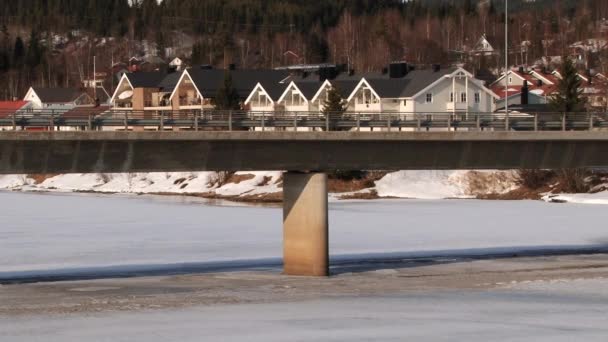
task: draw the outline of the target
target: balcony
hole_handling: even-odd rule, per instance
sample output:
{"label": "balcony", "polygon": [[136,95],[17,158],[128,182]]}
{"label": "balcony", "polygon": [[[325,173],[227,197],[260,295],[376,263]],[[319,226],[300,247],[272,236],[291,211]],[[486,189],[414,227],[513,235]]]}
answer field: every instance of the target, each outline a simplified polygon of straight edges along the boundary
{"label": "balcony", "polygon": [[148,100],[144,101],[144,107],[147,108],[159,108],[164,109],[172,107],[170,101],[163,99],[154,99],[152,100]]}
{"label": "balcony", "polygon": [[131,100],[116,100],[114,103],[114,108],[121,109],[132,109],[132,104]]}
{"label": "balcony", "polygon": [[202,102],[200,98],[180,98],[179,101],[179,106],[182,107],[200,107],[202,106]]}
{"label": "balcony", "polygon": [[382,108],[381,103],[355,103],[354,110],[357,112],[377,112],[381,111]]}
{"label": "balcony", "polygon": [[467,103],[463,102],[447,102],[446,105],[446,110],[447,112],[462,111],[466,111],[467,109]]}

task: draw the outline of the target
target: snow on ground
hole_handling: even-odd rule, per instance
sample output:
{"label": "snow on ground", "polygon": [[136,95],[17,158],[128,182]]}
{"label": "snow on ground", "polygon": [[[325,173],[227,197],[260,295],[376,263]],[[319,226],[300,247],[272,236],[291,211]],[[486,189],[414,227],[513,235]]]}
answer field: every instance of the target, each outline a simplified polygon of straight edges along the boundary
{"label": "snow on ground", "polygon": [[377,182],[375,189],[380,197],[391,197],[425,199],[464,198],[469,197],[473,197],[478,194],[499,193],[505,193],[515,188],[515,182],[511,171],[398,171],[400,172],[390,173]]}
{"label": "snow on ground", "polygon": [[0,176],[0,189],[9,190],[66,192],[76,191],[83,192],[153,194],[163,193],[178,194],[196,194],[212,192],[222,196],[235,196],[277,192],[282,190],[278,187],[281,180],[281,172],[237,172],[235,176],[245,176],[241,182],[220,184],[222,175],[216,172],[176,172],[172,173],[141,173],[97,174],[66,174],[50,177],[38,183],[33,179],[25,175],[18,175]]}
{"label": "snow on ground", "polygon": [[108,313],[83,316],[40,316],[9,318],[0,318],[0,337],[8,341],[60,341],[64,342],[87,341],[221,341],[409,341],[537,341],[541,342],[580,341],[605,341],[608,334],[608,298],[602,289],[608,288],[608,280],[587,280],[584,287],[578,288],[576,293],[563,292],[569,283],[546,286],[541,293],[533,290],[522,289],[475,291],[446,291],[414,292],[407,294],[388,296],[341,298],[288,303],[226,305],[187,309],[146,312]]}
{"label": "snow on ground", "polygon": [[604,205],[608,204],[608,191],[598,192],[600,193],[588,194],[567,194],[547,195],[543,197],[543,200],[550,202],[555,201],[571,203],[588,204],[600,204]]}
{"label": "snow on ground", "polygon": [[[271,258],[278,259],[282,254],[282,208],[218,206],[203,205],[201,201],[182,197],[146,197],[126,195],[101,195],[0,192],[0,274],[0,278],[8,278],[21,271],[48,272],[79,268],[126,266],[140,268],[178,263],[199,263],[247,261],[255,264]],[[554,204],[537,201],[493,201],[459,200],[426,201],[418,200],[379,200],[375,201],[343,201],[330,203],[330,249],[334,260],[341,258],[367,259],[372,254],[381,257],[395,257],[502,253],[516,251],[604,246],[608,244],[608,232],[605,228],[606,213],[594,206],[571,204]]]}
{"label": "snow on ground", "polygon": [[[239,172],[235,174],[241,182],[218,182],[222,176],[216,172],[160,173],[87,174],[68,174],[51,177],[39,183],[25,175],[0,176],[0,189],[30,191],[55,191],[60,192],[73,191],[111,193],[164,193],[181,194],[214,193],[219,196],[236,196],[268,194],[281,192],[281,183],[282,177],[280,172],[263,172]],[[482,194],[507,192],[515,187],[512,171],[400,171],[387,175],[376,183],[376,187],[363,192],[374,190],[382,197],[416,198],[422,199],[467,198]]]}

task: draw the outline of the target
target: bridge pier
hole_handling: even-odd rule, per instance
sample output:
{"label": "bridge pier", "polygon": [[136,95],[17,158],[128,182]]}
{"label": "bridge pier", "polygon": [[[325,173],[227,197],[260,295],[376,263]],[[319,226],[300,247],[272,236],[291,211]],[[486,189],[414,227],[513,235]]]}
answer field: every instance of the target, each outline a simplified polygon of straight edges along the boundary
{"label": "bridge pier", "polygon": [[284,199],[283,210],[283,250],[284,274],[304,276],[329,276],[328,220],[328,207],[327,174],[321,173],[285,172],[283,179],[283,195]]}

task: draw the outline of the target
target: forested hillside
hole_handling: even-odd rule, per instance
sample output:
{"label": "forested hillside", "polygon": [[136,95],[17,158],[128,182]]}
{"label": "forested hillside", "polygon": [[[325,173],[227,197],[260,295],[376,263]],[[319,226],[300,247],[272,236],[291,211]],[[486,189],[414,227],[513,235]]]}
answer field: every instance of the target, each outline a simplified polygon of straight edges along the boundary
{"label": "forested hillside", "polygon": [[[220,66],[233,63],[245,68],[272,67],[288,64],[325,62],[344,63],[359,71],[378,69],[391,60],[407,60],[413,63],[438,63],[469,62],[461,53],[473,46],[483,33],[498,50],[504,45],[503,0],[331,0],[316,1],[282,0],[166,0],[159,2],[153,0],[123,0],[0,0],[0,99],[21,96],[29,84],[52,86],[76,86],[92,74],[92,56],[97,55],[98,70],[109,69],[113,61],[127,61],[131,56],[155,54],[164,59],[180,56],[192,63],[205,63]],[[567,52],[569,44],[584,39],[606,36],[601,27],[608,14],[608,0],[511,0],[511,33],[509,43],[516,59],[522,42],[529,42],[526,59],[535,59],[545,55],[560,55]],[[497,64],[498,57],[487,60],[487,65]]]}

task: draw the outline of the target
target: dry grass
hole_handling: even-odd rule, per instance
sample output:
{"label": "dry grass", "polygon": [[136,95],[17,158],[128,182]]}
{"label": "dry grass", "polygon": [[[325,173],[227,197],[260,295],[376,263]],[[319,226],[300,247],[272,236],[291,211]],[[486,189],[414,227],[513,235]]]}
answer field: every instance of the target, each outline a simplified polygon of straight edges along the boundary
{"label": "dry grass", "polygon": [[40,184],[44,182],[46,180],[54,177],[60,175],[58,174],[30,174],[26,176],[34,180],[35,184]]}

